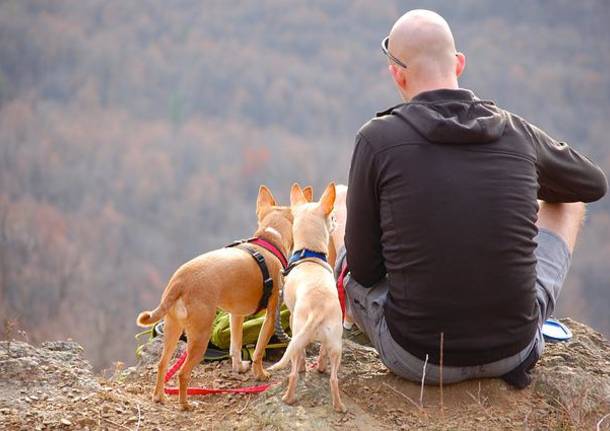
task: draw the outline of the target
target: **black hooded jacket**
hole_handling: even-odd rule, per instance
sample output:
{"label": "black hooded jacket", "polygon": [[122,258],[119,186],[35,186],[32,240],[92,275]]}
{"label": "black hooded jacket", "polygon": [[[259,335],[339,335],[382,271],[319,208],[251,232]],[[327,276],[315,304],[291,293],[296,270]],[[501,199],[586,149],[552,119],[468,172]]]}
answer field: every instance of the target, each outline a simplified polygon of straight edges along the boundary
{"label": "black hooded jacket", "polygon": [[471,91],[443,89],[420,94],[411,101],[381,113],[362,127],[357,136],[349,176],[345,243],[351,276],[368,288],[388,275],[389,293],[384,311],[392,337],[406,350],[422,359],[429,353],[431,361],[438,363],[440,333],[444,332],[444,361],[446,365],[462,366],[489,363],[518,353],[534,338],[538,320],[535,287],[537,199],[553,202],[596,201],[606,193],[607,181],[602,171],[585,157],[513,114],[498,108],[493,102],[478,100]]}

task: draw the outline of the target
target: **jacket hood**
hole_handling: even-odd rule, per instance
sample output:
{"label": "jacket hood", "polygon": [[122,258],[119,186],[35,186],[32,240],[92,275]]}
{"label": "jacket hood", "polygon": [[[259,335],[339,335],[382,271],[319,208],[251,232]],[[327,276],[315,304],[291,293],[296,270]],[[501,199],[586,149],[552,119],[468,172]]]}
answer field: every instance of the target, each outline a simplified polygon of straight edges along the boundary
{"label": "jacket hood", "polygon": [[428,140],[435,143],[456,144],[481,144],[495,141],[503,134],[507,121],[506,114],[491,101],[484,101],[477,98],[472,91],[464,89],[442,89],[420,93],[408,103],[401,104],[382,114],[391,114],[400,116]]}

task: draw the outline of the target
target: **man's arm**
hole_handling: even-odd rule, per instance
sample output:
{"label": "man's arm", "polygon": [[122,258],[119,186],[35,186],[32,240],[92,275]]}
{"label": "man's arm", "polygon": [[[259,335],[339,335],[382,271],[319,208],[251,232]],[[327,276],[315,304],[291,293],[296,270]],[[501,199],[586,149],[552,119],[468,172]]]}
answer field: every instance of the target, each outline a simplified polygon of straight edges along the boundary
{"label": "man's arm", "polygon": [[607,180],[602,170],[585,156],[570,148],[567,144],[558,142],[536,127],[529,125],[537,152],[537,165],[539,186],[538,198],[548,202],[592,202],[600,199],[606,194],[608,185]]}
{"label": "man's arm", "polygon": [[345,238],[347,257],[351,275],[357,282],[366,287],[370,287],[385,276],[386,271],[383,260],[381,249],[381,230],[379,216],[379,199],[377,191],[377,175],[373,154],[370,146],[362,134],[358,134],[350,168],[348,184],[347,201],[347,216]]}

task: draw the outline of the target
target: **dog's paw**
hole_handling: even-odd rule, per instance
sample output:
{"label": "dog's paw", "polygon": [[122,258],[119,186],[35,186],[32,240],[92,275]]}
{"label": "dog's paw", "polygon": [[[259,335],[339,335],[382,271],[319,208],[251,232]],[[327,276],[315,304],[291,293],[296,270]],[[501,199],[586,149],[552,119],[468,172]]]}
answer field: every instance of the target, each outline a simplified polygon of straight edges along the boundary
{"label": "dog's paw", "polygon": [[248,361],[244,361],[238,360],[240,361],[233,361],[232,366],[232,370],[235,372],[239,373],[243,373],[249,370],[250,366],[250,362]]}
{"label": "dog's paw", "polygon": [[282,400],[285,404],[289,405],[293,405],[296,401],[296,397],[294,396],[289,396],[289,394],[285,394],[282,398]]}
{"label": "dog's paw", "polygon": [[250,369],[250,361],[239,361],[238,365],[232,369],[234,370],[232,371],[236,371],[241,374],[242,373],[244,373]]}
{"label": "dog's paw", "polygon": [[163,393],[159,394],[153,394],[152,397],[152,401],[155,403],[165,404],[165,398],[163,394]]}
{"label": "dog's paw", "polygon": [[186,411],[191,411],[191,407],[189,403],[187,402],[183,402],[185,403],[180,403],[180,410],[187,412]]}
{"label": "dog's paw", "polygon": [[346,320],[344,320],[343,323],[343,328],[345,328],[347,330],[352,330],[353,326],[354,326],[353,322]]}
{"label": "dog's paw", "polygon": [[340,401],[339,402],[333,403],[333,407],[336,412],[341,413],[346,413],[347,411],[347,410],[344,404]]}
{"label": "dog's paw", "polygon": [[247,372],[250,368],[250,362],[248,361],[239,361],[233,363],[232,366],[233,371],[239,373],[243,373]]}
{"label": "dog's paw", "polygon": [[268,371],[261,367],[260,369],[254,369],[254,375],[257,381],[266,381],[270,379],[271,375]]}

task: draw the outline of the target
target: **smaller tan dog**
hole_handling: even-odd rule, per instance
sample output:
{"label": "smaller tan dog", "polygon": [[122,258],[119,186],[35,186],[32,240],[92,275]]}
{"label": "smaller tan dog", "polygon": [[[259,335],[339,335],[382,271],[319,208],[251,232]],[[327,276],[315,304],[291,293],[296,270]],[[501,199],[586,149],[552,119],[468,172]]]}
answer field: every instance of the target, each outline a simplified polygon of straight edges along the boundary
{"label": "smaller tan dog", "polygon": [[[188,358],[178,372],[180,404],[183,411],[188,409],[187,388],[192,368],[202,360],[208,344],[217,307],[230,313],[230,350],[233,371],[246,372],[249,363],[241,360],[243,318],[256,312],[263,293],[261,270],[251,255],[238,247],[227,247],[203,254],[182,265],[171,278],[163,294],[161,302],[155,310],[142,312],[137,319],[138,326],[150,326],[164,317],[164,348],[158,367],[157,383],[152,396],[154,402],[164,402],[164,377],[182,331],[186,329]],[[278,206],[268,187],[260,186],[256,209],[258,228],[254,236],[274,245],[284,256],[292,249],[292,217],[291,208]],[[264,350],[273,332],[275,317],[274,311],[278,304],[282,264],[277,256],[266,248],[249,244],[263,256],[273,281],[273,289],[267,304],[267,312],[257,342],[252,365],[252,372],[259,381],[270,377],[262,365]]]}
{"label": "smaller tan dog", "polygon": [[281,360],[268,369],[273,370],[285,368],[290,360],[292,367],[288,381],[288,385],[283,401],[289,404],[295,403],[295,395],[299,371],[305,369],[305,347],[313,341],[320,341],[320,355],[318,361],[318,372],[325,372],[326,362],[330,360],[330,390],[334,409],[339,412],[346,411],[340,397],[338,382],[338,370],[340,366],[342,350],[342,314],[332,270],[323,257],[328,253],[329,236],[332,229],[332,214],[335,197],[335,184],[330,182],[318,203],[310,203],[298,184],[293,184],[290,196],[291,208],[294,218],[293,228],[294,252],[289,265],[289,272],[284,281],[284,299],[291,313],[291,325],[293,336]]}

